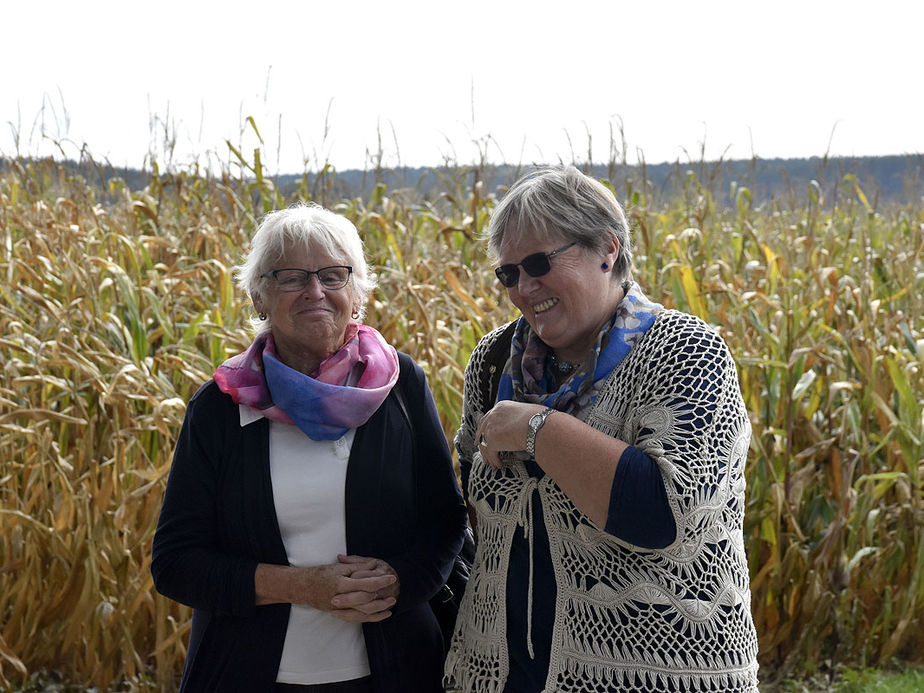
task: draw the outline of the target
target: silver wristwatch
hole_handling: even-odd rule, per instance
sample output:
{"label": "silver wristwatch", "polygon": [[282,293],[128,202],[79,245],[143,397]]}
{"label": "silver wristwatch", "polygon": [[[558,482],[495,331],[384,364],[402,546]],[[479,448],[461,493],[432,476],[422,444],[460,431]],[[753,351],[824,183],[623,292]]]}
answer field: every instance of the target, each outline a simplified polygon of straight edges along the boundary
{"label": "silver wristwatch", "polygon": [[542,411],[533,415],[528,422],[528,429],[526,439],[526,451],[531,457],[535,457],[535,443],[537,432],[544,424],[549,415],[557,410],[550,407]]}

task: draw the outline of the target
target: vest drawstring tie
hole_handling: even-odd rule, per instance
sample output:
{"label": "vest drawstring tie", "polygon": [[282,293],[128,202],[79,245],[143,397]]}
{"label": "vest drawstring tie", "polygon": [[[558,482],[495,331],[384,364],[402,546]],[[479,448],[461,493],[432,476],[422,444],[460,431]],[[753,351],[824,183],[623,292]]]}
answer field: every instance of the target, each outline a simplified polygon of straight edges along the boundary
{"label": "vest drawstring tie", "polygon": [[520,516],[517,523],[522,526],[528,542],[529,564],[527,616],[527,650],[531,659],[535,659],[532,637],[533,601],[534,562],[533,509],[532,500],[533,492],[538,491],[538,480],[532,477],[528,477],[519,493]]}

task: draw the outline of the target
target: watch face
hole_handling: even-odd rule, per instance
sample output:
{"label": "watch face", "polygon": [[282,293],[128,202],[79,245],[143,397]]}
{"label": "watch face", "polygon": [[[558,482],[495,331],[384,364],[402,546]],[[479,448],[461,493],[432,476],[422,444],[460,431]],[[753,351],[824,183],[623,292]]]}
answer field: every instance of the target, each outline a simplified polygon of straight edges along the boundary
{"label": "watch face", "polygon": [[529,426],[534,428],[538,426],[542,419],[542,413],[537,413],[532,416],[529,421]]}

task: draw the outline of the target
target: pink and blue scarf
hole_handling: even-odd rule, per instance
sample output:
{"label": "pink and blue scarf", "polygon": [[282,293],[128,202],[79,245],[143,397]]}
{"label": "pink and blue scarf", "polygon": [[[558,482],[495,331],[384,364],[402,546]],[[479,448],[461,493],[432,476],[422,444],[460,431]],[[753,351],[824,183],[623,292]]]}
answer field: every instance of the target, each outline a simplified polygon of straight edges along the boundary
{"label": "pink and blue scarf", "polygon": [[337,440],[349,430],[365,423],[384,401],[400,375],[397,352],[376,330],[366,325],[352,323],[347,327],[345,343],[339,350],[322,362],[314,373],[307,375],[289,367],[279,360],[272,335],[268,333],[260,334],[246,351],[229,359],[216,370],[213,377],[221,391],[231,396],[234,402],[255,408],[271,420],[295,425],[313,440]]}
{"label": "pink and blue scarf", "polygon": [[652,302],[643,294],[637,284],[631,283],[612,317],[602,328],[591,352],[560,387],[556,387],[554,378],[548,367],[549,348],[530,328],[525,319],[520,318],[513,334],[510,358],[500,379],[497,399],[536,403],[572,413],[580,418],[596,400],[599,390],[613,371],[630,351],[632,347],[654,323],[663,306]]}

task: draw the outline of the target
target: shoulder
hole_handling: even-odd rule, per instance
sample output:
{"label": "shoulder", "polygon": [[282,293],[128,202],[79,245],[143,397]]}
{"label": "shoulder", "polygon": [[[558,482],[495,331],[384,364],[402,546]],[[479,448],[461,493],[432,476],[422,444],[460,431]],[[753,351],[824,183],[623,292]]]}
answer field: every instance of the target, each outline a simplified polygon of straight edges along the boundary
{"label": "shoulder", "polygon": [[721,351],[727,351],[727,345],[716,329],[700,318],[691,314],[673,309],[666,309],[660,313],[646,335],[651,338],[652,346],[668,349],[684,347],[688,349],[694,346],[707,349],[717,349]]}
{"label": "shoulder", "polygon": [[407,354],[399,351],[398,355],[399,365],[399,376],[395,385],[396,395],[400,396],[412,410],[423,405],[430,391],[429,383],[426,372],[420,364],[416,362],[414,358]]}
{"label": "shoulder", "polygon": [[420,366],[416,362],[409,354],[399,351],[397,351],[398,360],[401,373],[409,372],[413,372],[421,370]]}
{"label": "shoulder", "polygon": [[421,366],[409,355],[403,352],[398,351],[399,373],[399,379],[405,382],[410,381],[414,382],[426,380],[425,374]]}
{"label": "shoulder", "polygon": [[193,396],[189,399],[189,406],[204,406],[225,404],[229,403],[233,405],[233,401],[230,396],[220,390],[217,384],[214,380],[210,380],[202,384]]}
{"label": "shoulder", "polygon": [[684,383],[690,381],[700,382],[704,379],[711,381],[737,376],[737,368],[731,351],[717,329],[697,316],[675,310],[664,310],[659,316],[633,351],[637,351],[633,359],[633,371],[638,377],[665,382]]}
{"label": "shoulder", "polygon": [[201,386],[188,402],[186,410],[187,419],[193,418],[200,413],[210,417],[220,417],[224,415],[231,416],[236,415],[238,406],[228,394],[222,392],[214,380],[209,380]]}
{"label": "shoulder", "polygon": [[686,331],[697,331],[704,330],[714,332],[713,328],[702,319],[694,315],[675,309],[664,309],[658,314],[655,325],[662,329]]}
{"label": "shoulder", "polygon": [[468,369],[480,371],[485,362],[494,363],[500,361],[502,356],[505,363],[509,356],[510,344],[517,321],[513,320],[494,329],[481,338],[473,350],[469,360]]}
{"label": "shoulder", "polygon": [[[185,413],[176,454],[179,459],[190,457],[201,460],[207,460],[217,469],[222,460],[226,460],[228,454],[234,455],[242,452],[241,436],[246,434],[240,424],[240,412],[239,407],[228,394],[224,393],[212,379],[200,387],[188,402]],[[267,430],[257,426],[249,427],[249,431]]]}

